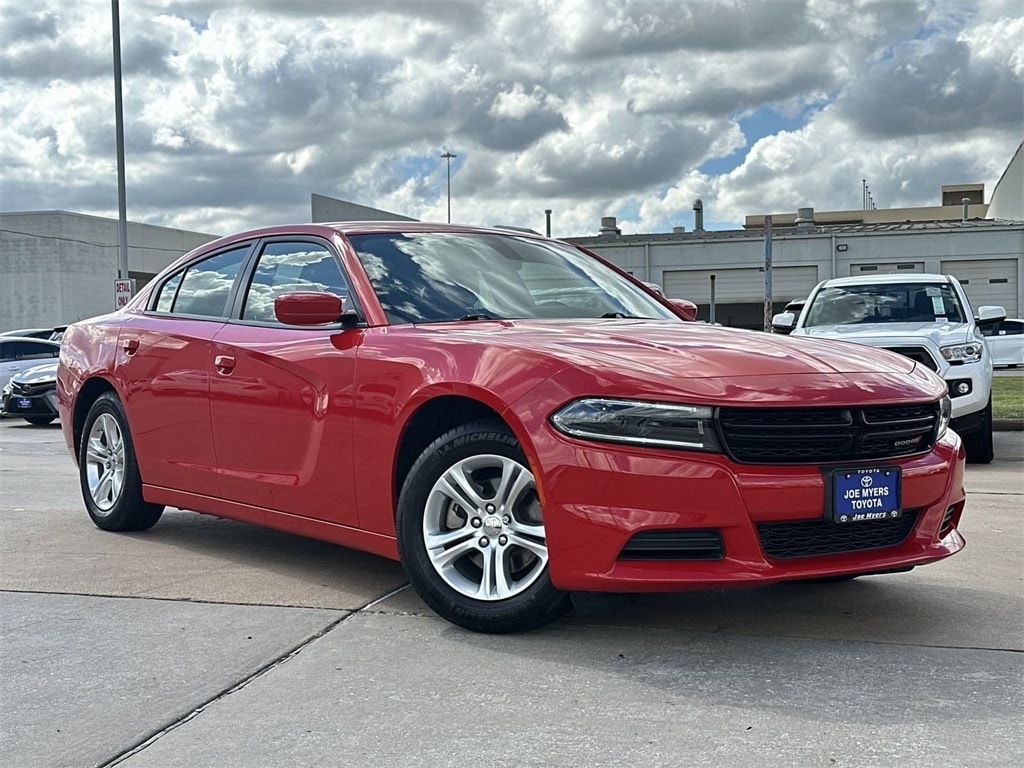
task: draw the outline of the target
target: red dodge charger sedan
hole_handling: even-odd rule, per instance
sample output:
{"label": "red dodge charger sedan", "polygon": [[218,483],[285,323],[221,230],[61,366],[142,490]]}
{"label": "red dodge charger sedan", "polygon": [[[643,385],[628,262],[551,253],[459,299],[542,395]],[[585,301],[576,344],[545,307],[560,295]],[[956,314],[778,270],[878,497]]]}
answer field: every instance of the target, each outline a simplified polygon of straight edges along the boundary
{"label": "red dodge charger sedan", "polygon": [[572,592],[640,592],[749,585],[800,579],[836,579],[905,570],[952,555],[965,545],[957,529],[964,505],[962,441],[948,427],[950,408],[943,380],[905,356],[857,345],[785,337],[687,322],[684,308],[584,249],[520,231],[405,222],[354,222],[265,228],[219,239],[187,254],[156,277],[123,310],[71,325],[63,340],[57,381],[64,438],[78,465],[85,505],[96,526],[111,531],[146,530],[168,505],[307,535],[401,560],[412,586],[437,613],[456,624],[487,633],[539,627],[566,612]]}

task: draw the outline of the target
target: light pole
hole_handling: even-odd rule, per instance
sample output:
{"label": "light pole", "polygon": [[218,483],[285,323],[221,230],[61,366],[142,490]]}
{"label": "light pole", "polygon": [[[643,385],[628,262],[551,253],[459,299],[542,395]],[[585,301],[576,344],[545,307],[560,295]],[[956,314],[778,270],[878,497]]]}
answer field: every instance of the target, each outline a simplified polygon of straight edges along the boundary
{"label": "light pole", "polygon": [[451,223],[451,172],[450,167],[451,163],[451,159],[457,157],[457,155],[447,150],[439,156],[446,160],[447,170],[447,217],[448,223]]}

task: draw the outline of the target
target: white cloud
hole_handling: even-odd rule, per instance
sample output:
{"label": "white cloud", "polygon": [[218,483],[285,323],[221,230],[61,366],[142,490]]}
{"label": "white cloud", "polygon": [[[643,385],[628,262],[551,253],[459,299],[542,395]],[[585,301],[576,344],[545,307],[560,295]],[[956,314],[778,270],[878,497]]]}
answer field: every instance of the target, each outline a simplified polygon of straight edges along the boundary
{"label": "white cloud", "polygon": [[[843,1],[835,0],[694,0],[544,0],[534,3],[464,0],[364,4],[271,0],[241,4],[196,0],[140,0],[121,4],[129,215],[134,220],[214,232],[308,218],[310,192],[331,195],[417,217],[443,219],[448,215],[442,146],[459,155],[452,167],[453,219],[544,228],[544,209],[552,208],[556,236],[595,233],[601,215],[617,215],[627,231],[659,231],[691,223],[693,198],[704,199],[705,221],[737,226],[748,213],[792,210],[801,205],[839,209],[859,206],[861,178],[867,178],[880,205],[935,205],[942,183],[984,181],[990,190],[1023,135],[1024,17],[1018,0],[967,3],[939,0]],[[0,157],[5,211],[58,208],[110,216],[116,211],[109,3],[41,1],[1,6]],[[751,115],[788,115],[787,130],[758,122],[758,135],[743,136]],[[729,172],[711,175],[696,170],[739,150],[740,164]]]}

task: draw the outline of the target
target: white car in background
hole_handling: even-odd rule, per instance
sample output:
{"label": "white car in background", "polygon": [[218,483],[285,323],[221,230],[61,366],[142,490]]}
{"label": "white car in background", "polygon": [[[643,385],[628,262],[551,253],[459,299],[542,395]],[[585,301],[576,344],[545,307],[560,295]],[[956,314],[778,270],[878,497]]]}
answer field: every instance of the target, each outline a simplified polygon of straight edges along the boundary
{"label": "white car in background", "polygon": [[982,327],[981,331],[984,336],[995,367],[1011,367],[1024,366],[1024,319],[1014,318],[1004,320],[997,324]]}
{"label": "white car in background", "polygon": [[55,358],[59,356],[60,346],[59,342],[36,338],[0,335],[0,388],[6,385],[12,376],[22,371]]}
{"label": "white car in background", "polygon": [[868,275],[822,281],[812,290],[801,313],[784,312],[773,317],[773,330],[793,335],[844,340],[888,349],[901,354],[930,369],[945,380],[952,400],[952,419],[950,425],[963,439],[968,462],[989,463],[993,458],[991,388],[993,358],[982,334],[1005,320],[1005,309],[997,306],[981,306],[975,313],[962,286],[953,275],[915,274]]}

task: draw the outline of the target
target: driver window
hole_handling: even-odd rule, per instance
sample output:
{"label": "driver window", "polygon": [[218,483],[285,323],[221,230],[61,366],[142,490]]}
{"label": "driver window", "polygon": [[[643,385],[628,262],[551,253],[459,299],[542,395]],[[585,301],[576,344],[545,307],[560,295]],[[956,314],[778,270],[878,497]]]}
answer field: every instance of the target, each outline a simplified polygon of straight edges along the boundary
{"label": "driver window", "polygon": [[345,300],[349,294],[348,286],[340,267],[332,252],[324,246],[309,242],[274,242],[266,245],[261,254],[246,295],[242,319],[263,322],[278,322],[274,313],[274,299],[284,293],[294,291],[314,291],[331,293]]}

